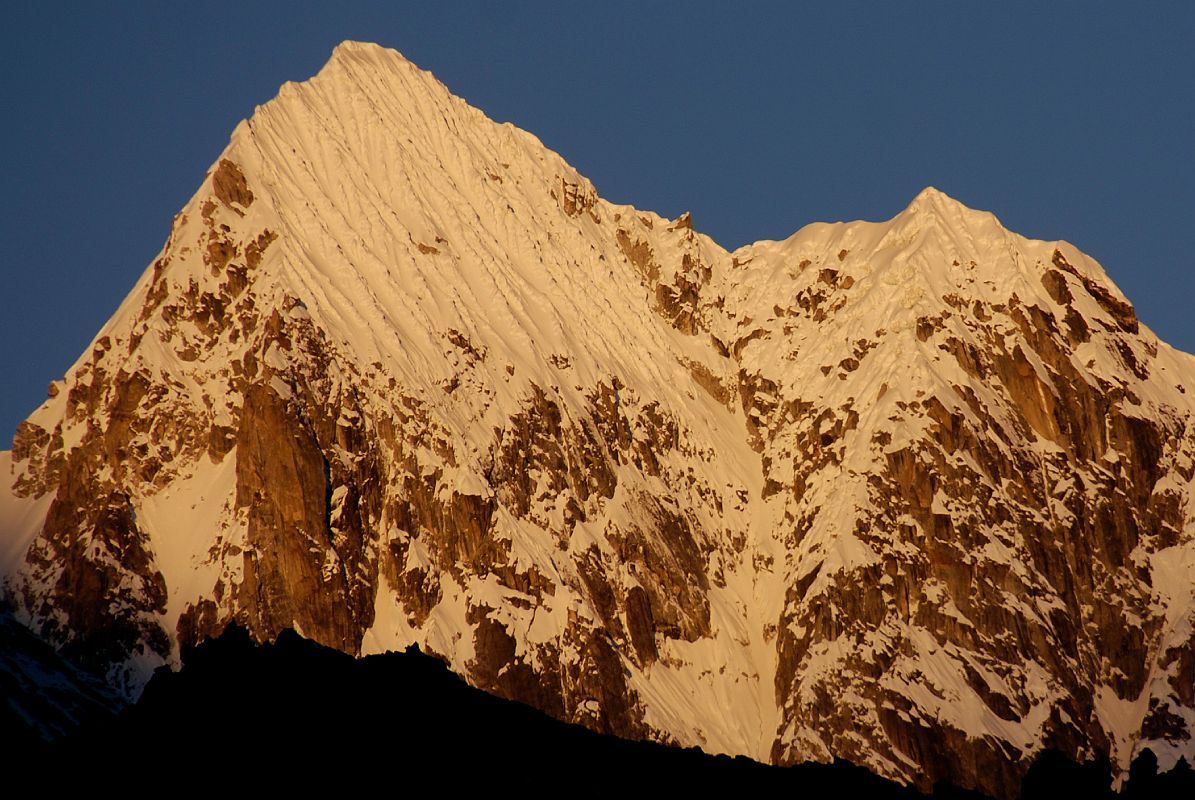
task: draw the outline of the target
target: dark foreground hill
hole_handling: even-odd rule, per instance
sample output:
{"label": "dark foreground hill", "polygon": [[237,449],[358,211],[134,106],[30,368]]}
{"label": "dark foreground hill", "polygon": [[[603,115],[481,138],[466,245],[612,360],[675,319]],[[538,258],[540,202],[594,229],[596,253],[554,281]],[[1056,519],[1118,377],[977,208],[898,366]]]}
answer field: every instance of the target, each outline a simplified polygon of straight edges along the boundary
{"label": "dark foreground hill", "polygon": [[[138,703],[113,716],[94,715],[73,734],[48,745],[23,747],[14,761],[18,773],[47,776],[59,787],[93,787],[125,775],[156,789],[197,788],[232,776],[241,788],[390,785],[399,795],[436,793],[534,797],[745,796],[907,798],[924,796],[846,762],[778,767],[654,743],[619,739],[555,720],[523,704],[502,699],[470,687],[438,660],[417,649],[356,659],[285,630],[273,644],[256,645],[245,630],[233,624],[223,634],[188,651],[182,671],[158,670]],[[1106,761],[1081,766],[1048,751],[1026,775],[1023,797],[1110,797],[1111,770]],[[1159,777],[1151,753],[1137,760],[1125,797],[1195,797],[1195,773],[1180,767]],[[933,797],[983,798],[978,794],[940,783]]]}

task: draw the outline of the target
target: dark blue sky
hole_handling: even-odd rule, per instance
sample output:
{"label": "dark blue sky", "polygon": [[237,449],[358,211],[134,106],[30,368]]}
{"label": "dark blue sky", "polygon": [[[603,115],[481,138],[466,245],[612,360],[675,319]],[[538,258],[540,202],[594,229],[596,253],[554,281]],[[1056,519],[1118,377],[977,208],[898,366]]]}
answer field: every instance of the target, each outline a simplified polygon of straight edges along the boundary
{"label": "dark blue sky", "polygon": [[1195,225],[1195,3],[838,3],[814,10],[787,4],[644,3],[445,3],[226,4],[198,3],[53,8],[48,2],[6,8],[0,37],[1,191],[0,446],[89,342],[163,244],[172,216],[192,194],[238,121],[274,95],[282,82],[310,77],[342,38],[372,40],[397,49],[492,117],[531,130],[593,180],[604,197],[671,215],[691,209],[696,225],[728,248],[761,238],[783,238],[810,221],[890,218],[925,185],[934,185],[969,205],[994,211],[1010,229],[1039,238],[1066,238],[1098,259],[1163,339],[1195,351],[1193,248]]}

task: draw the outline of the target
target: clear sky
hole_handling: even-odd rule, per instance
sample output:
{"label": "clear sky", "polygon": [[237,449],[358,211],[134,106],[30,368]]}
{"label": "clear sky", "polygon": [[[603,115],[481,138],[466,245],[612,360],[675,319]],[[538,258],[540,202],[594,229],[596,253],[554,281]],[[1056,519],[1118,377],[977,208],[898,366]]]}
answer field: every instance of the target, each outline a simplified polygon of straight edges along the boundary
{"label": "clear sky", "polygon": [[8,4],[0,37],[0,147],[0,373],[0,447],[87,345],[162,246],[173,215],[195,191],[237,122],[275,94],[281,83],[314,75],[342,38],[375,41],[398,50],[492,117],[529,129],[593,180],[602,196],[672,216],[691,209],[696,226],[729,248],[761,238],[783,238],[812,220],[888,219],[928,184],[971,206],[994,211],[1007,227],[1032,237],[1067,239],[1098,259],[1160,337],[1195,352],[1195,3],[927,2],[723,3],[341,2],[332,3]]}

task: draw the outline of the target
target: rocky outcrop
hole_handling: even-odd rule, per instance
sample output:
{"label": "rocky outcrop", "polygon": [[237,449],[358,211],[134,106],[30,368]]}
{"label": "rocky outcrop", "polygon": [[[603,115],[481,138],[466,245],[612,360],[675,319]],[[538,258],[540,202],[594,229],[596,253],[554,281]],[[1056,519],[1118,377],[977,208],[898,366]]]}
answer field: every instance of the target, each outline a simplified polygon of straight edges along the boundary
{"label": "rocky outcrop", "polygon": [[228,207],[233,208],[234,204],[246,208],[253,204],[254,198],[253,192],[249,189],[244,175],[239,166],[234,162],[226,158],[220,160],[211,176],[213,196]]}

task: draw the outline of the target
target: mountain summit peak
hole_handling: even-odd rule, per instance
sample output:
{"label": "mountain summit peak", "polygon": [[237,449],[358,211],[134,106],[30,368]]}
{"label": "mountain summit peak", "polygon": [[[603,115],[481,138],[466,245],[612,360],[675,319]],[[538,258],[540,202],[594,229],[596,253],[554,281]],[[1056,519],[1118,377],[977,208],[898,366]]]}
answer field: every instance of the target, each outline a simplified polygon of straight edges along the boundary
{"label": "mountain summit peak", "polygon": [[906,208],[892,219],[899,229],[937,229],[942,236],[967,250],[980,249],[997,242],[1003,241],[1010,233],[992,212],[971,207],[933,186],[927,186],[916,195]]}
{"label": "mountain summit peak", "polygon": [[392,57],[397,56],[403,60],[407,60],[399,51],[371,42],[347,39],[342,41],[333,48],[331,58],[334,59],[354,56],[374,58],[381,57]]}
{"label": "mountain summit peak", "polygon": [[[452,93],[429,72],[419,67],[397,50],[376,43],[346,39],[335,46],[326,62],[316,76],[319,80],[331,75],[355,75],[350,84],[359,90],[378,80],[389,82],[404,75],[416,74],[421,77],[421,83],[437,84],[445,95]],[[367,75],[377,76],[370,80]]]}
{"label": "mountain summit peak", "polygon": [[906,212],[914,212],[956,215],[962,213],[987,213],[970,207],[944,192],[933,186],[925,186],[912,200],[906,208]]}
{"label": "mountain summit peak", "polygon": [[929,202],[941,201],[958,202],[947,194],[934,186],[930,185],[922,189],[913,199],[912,204],[921,204]]}

